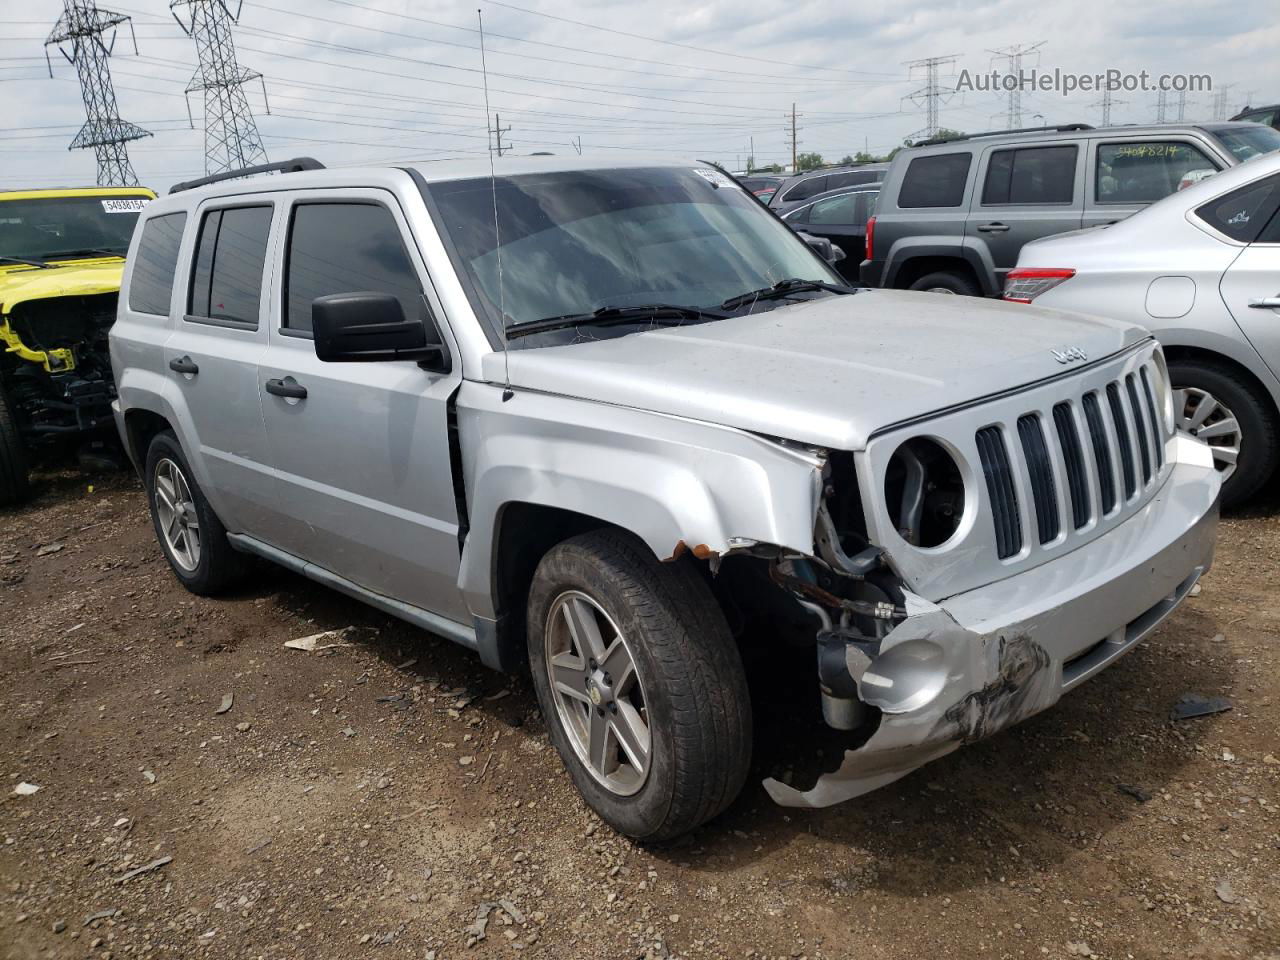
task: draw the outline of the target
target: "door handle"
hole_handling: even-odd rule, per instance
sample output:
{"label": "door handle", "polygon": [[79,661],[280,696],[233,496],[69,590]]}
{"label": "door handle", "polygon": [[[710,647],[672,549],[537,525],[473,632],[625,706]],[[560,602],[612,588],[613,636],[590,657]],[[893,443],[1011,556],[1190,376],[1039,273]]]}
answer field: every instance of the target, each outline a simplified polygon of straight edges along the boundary
{"label": "door handle", "polygon": [[994,221],[993,223],[981,224],[975,228],[981,232],[1007,232],[1010,228],[1008,225]]}
{"label": "door handle", "polygon": [[281,379],[271,379],[266,381],[265,388],[268,393],[284,398],[301,400],[306,398],[308,394],[307,388],[298,383],[291,375]]}
{"label": "door handle", "polygon": [[179,358],[170,359],[168,366],[173,371],[181,374],[194,375],[199,373],[199,366],[188,356],[185,355]]}
{"label": "door handle", "polygon": [[1251,308],[1268,309],[1280,309],[1280,296],[1275,297],[1259,298],[1249,300],[1248,305]]}

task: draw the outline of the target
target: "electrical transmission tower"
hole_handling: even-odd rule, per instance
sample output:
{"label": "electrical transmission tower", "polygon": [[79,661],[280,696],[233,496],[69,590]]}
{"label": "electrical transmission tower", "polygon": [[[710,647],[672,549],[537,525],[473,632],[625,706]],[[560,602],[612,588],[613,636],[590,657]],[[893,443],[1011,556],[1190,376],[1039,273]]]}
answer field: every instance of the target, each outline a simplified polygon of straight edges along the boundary
{"label": "electrical transmission tower", "polygon": [[1215,92],[1213,103],[1213,114],[1212,119],[1217,120],[1225,120],[1229,112],[1228,105],[1228,96],[1230,91],[1236,84],[1227,84]]}
{"label": "electrical transmission tower", "polygon": [[[69,145],[69,149],[94,149],[97,162],[97,184],[103,186],[137,186],[138,180],[127,155],[126,142],[153,135],[148,131],[120,118],[109,67],[118,25],[129,21],[132,35],[131,17],[109,11],[99,10],[93,0],[65,0],[64,11],[44,44],[51,77],[52,65],[48,58],[48,46],[56,45],[67,61],[76,67],[86,114],[86,122]],[[103,39],[109,31],[110,40]]]}
{"label": "electrical transmission tower", "polygon": [[1155,123],[1160,124],[1167,123],[1168,105],[1169,107],[1167,91],[1160,90],[1157,94]]}
{"label": "electrical transmission tower", "polygon": [[1178,93],[1176,121],[1180,123],[1185,120],[1186,109],[1188,102],[1187,92],[1183,90]]}
{"label": "electrical transmission tower", "polygon": [[1018,81],[1011,85],[1007,92],[1006,124],[1009,129],[1016,129],[1022,127],[1022,89],[1021,85],[1023,58],[1037,50],[1046,41],[1040,41],[1033,44],[1015,44],[1004,48],[988,51],[992,56],[992,65],[998,60],[1007,61],[1009,74]]}
{"label": "electrical transmission tower", "polygon": [[924,70],[926,85],[903,98],[919,105],[923,103],[926,110],[926,126],[923,130],[911,135],[911,139],[915,139],[921,134],[927,139],[937,136],[940,128],[938,118],[940,105],[948,101],[955,91],[943,91],[938,82],[940,68],[955,63],[959,55],[949,55],[904,62],[909,69],[909,75],[916,75],[917,71]]}
{"label": "electrical transmission tower", "polygon": [[1105,127],[1110,126],[1111,122],[1112,111],[1115,106],[1126,104],[1127,101],[1116,99],[1110,89],[1104,89],[1101,100],[1089,105],[1092,107],[1100,107],[1102,112],[1101,126]]}
{"label": "electrical transmission tower", "polygon": [[[239,169],[264,162],[268,159],[243,87],[255,79],[262,82],[263,97],[269,114],[265,84],[261,73],[241,67],[237,61],[231,27],[238,22],[242,2],[232,14],[226,0],[172,0],[169,8],[182,28],[196,43],[199,66],[187,88],[189,119],[191,115],[189,94],[201,90],[204,95],[205,149],[205,173],[210,174]],[[186,21],[179,14],[179,8],[186,8]]]}

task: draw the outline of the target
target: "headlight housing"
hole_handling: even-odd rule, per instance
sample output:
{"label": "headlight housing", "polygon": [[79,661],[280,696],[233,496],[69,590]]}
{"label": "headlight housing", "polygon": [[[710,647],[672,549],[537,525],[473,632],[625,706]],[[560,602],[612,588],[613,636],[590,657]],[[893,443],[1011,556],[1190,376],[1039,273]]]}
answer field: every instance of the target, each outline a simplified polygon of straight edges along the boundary
{"label": "headlight housing", "polygon": [[962,471],[954,452],[935,439],[918,435],[901,443],[890,458],[884,477],[884,495],[887,512],[898,533],[910,545],[923,548],[939,547],[951,539],[959,530],[965,509],[965,485]]}

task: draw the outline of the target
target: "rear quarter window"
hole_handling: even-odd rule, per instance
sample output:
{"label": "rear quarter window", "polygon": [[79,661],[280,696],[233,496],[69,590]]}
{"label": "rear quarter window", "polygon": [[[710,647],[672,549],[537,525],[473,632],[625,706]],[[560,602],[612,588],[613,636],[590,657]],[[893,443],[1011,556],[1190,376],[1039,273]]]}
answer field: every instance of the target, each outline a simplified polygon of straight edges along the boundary
{"label": "rear quarter window", "polygon": [[1244,243],[1251,243],[1258,239],[1264,226],[1273,219],[1280,201],[1280,176],[1274,176],[1247,185],[1197,208],[1194,214],[1212,228],[1234,240]]}
{"label": "rear quarter window", "polygon": [[180,244],[186,220],[186,212],[177,212],[151,218],[144,222],[138,248],[133,259],[128,306],[134,312],[165,316],[169,314]]}
{"label": "rear quarter window", "polygon": [[966,182],[972,158],[971,152],[964,152],[912,158],[908,166],[899,193],[898,204],[900,208],[944,207],[957,207],[963,205]]}

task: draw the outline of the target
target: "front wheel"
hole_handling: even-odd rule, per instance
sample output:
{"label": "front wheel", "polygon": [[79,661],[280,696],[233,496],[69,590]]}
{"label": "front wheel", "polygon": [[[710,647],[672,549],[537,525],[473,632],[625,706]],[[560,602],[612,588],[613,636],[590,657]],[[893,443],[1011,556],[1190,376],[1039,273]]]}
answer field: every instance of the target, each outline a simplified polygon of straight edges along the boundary
{"label": "front wheel", "polygon": [[748,692],[740,656],[713,596],[691,561],[662,564],[637,540],[620,532],[598,531],[572,538],[551,549],[540,562],[531,585],[528,607],[528,644],[534,685],[552,741],[586,803],[619,832],[642,841],[667,841],[699,826],[729,805],[743,786],[750,760],[751,722]]}

